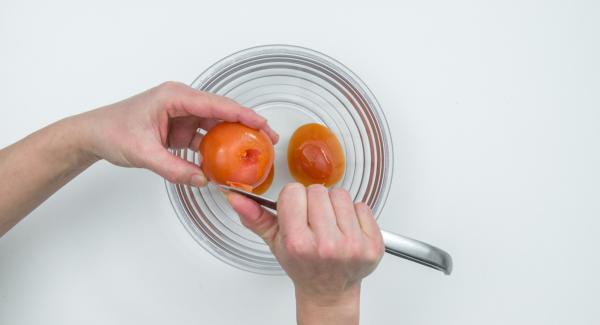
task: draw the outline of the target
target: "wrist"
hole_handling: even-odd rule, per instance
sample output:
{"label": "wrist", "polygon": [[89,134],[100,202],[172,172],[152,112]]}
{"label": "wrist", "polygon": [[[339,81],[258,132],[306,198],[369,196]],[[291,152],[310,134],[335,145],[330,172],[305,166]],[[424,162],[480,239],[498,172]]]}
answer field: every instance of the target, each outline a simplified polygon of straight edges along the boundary
{"label": "wrist", "polygon": [[85,114],[81,114],[66,118],[56,123],[55,126],[58,129],[57,134],[57,138],[64,144],[64,148],[73,159],[72,161],[74,165],[85,167],[89,166],[100,159],[93,151],[93,141],[88,123]]}
{"label": "wrist", "polygon": [[358,324],[359,317],[360,295],[360,283],[358,283],[342,291],[333,293],[316,293],[305,290],[296,286],[296,300],[298,324]]}

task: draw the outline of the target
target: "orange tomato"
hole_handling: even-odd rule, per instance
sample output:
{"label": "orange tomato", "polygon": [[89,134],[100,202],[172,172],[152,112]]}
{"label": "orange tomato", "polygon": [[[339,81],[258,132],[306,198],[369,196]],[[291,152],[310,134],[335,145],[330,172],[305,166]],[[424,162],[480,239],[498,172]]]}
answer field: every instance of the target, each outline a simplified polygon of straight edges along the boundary
{"label": "orange tomato", "polygon": [[270,171],[267,177],[262,183],[252,190],[253,193],[258,194],[262,194],[268,190],[272,183],[274,175],[274,167],[271,167]]}
{"label": "orange tomato", "polygon": [[274,157],[274,148],[270,139],[264,131],[253,129],[239,123],[223,122],[210,129],[201,141],[199,148],[202,158],[201,168],[208,179],[216,183],[239,187],[246,190],[255,188],[260,185],[266,180],[273,165]]}
{"label": "orange tomato", "polygon": [[336,136],[326,127],[322,125],[314,123],[310,123],[302,126],[297,129],[292,136],[288,144],[288,150],[287,154],[288,162],[288,167],[292,176],[299,182],[306,186],[312,184],[322,184],[328,187],[336,183],[342,178],[345,167],[345,160],[342,148]]}

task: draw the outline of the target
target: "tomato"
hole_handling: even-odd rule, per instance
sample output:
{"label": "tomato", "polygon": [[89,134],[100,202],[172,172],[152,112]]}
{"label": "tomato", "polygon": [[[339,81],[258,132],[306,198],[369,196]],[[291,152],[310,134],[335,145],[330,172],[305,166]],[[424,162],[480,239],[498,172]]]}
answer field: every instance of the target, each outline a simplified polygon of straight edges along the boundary
{"label": "tomato", "polygon": [[246,190],[255,188],[260,185],[266,180],[273,165],[274,157],[274,148],[270,139],[264,131],[253,129],[239,123],[223,122],[210,129],[201,141],[199,148],[202,158],[201,168],[208,179],[216,183],[239,187]]}
{"label": "tomato", "polygon": [[292,176],[299,182],[306,186],[312,184],[322,184],[328,187],[336,183],[342,178],[345,167],[345,160],[342,148],[336,136],[326,127],[322,125],[314,123],[310,123],[302,126],[297,129],[292,136],[288,144],[288,150],[287,155],[288,163],[288,167]]}
{"label": "tomato", "polygon": [[272,183],[274,175],[274,166],[272,166],[269,173],[267,177],[262,183],[252,190],[253,193],[258,194],[262,194],[268,190]]}

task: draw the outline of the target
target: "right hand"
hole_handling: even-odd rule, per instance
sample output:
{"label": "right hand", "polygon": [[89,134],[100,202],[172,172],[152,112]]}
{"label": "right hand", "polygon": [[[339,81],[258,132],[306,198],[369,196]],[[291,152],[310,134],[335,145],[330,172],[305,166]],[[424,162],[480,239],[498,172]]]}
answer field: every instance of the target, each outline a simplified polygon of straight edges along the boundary
{"label": "right hand", "polygon": [[[347,191],[340,189],[334,189],[329,192],[322,185],[311,185],[307,188],[297,182],[285,186],[279,196],[277,218],[250,199],[234,193],[228,193],[228,201],[240,216],[243,224],[257,234],[266,242],[281,265],[294,283],[298,304],[299,322],[303,316],[307,322],[312,311],[324,314],[323,308],[334,307],[347,315],[354,310],[358,320],[358,301],[361,280],[373,271],[379,263],[384,251],[383,239],[377,223],[368,206],[363,203],[353,203]],[[333,313],[330,321],[341,321],[345,316]],[[321,322],[332,323],[323,319],[319,318]],[[345,320],[353,322],[351,317]]]}

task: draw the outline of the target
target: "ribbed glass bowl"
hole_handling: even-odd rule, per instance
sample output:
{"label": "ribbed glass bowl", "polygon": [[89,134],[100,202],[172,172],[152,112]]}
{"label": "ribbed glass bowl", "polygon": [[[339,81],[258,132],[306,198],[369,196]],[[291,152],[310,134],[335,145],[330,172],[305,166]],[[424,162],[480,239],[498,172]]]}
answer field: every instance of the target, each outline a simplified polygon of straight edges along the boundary
{"label": "ribbed glass bowl", "polygon": [[[288,171],[286,157],[288,140],[295,129],[306,123],[314,122],[324,124],[336,134],[343,148],[346,160],[346,168],[342,180],[335,185],[347,189],[355,201],[365,201],[378,217],[387,197],[391,181],[393,165],[392,143],[386,119],[374,95],[358,77],[339,62],[321,53],[302,47],[283,45],[271,45],[250,48],[233,54],[217,62],[201,74],[192,84],[194,88],[228,97],[247,107],[252,108],[268,119],[269,123],[280,135],[279,143],[275,147],[275,174],[272,186],[264,195],[275,200],[282,186],[293,180]],[[170,200],[180,220],[194,239],[211,254],[229,264],[244,270],[264,274],[283,274],[281,267],[262,240],[244,227],[220,191],[213,185],[201,189],[167,182],[166,186]],[[175,155],[192,162],[199,163],[198,153],[188,149],[172,150]]]}

